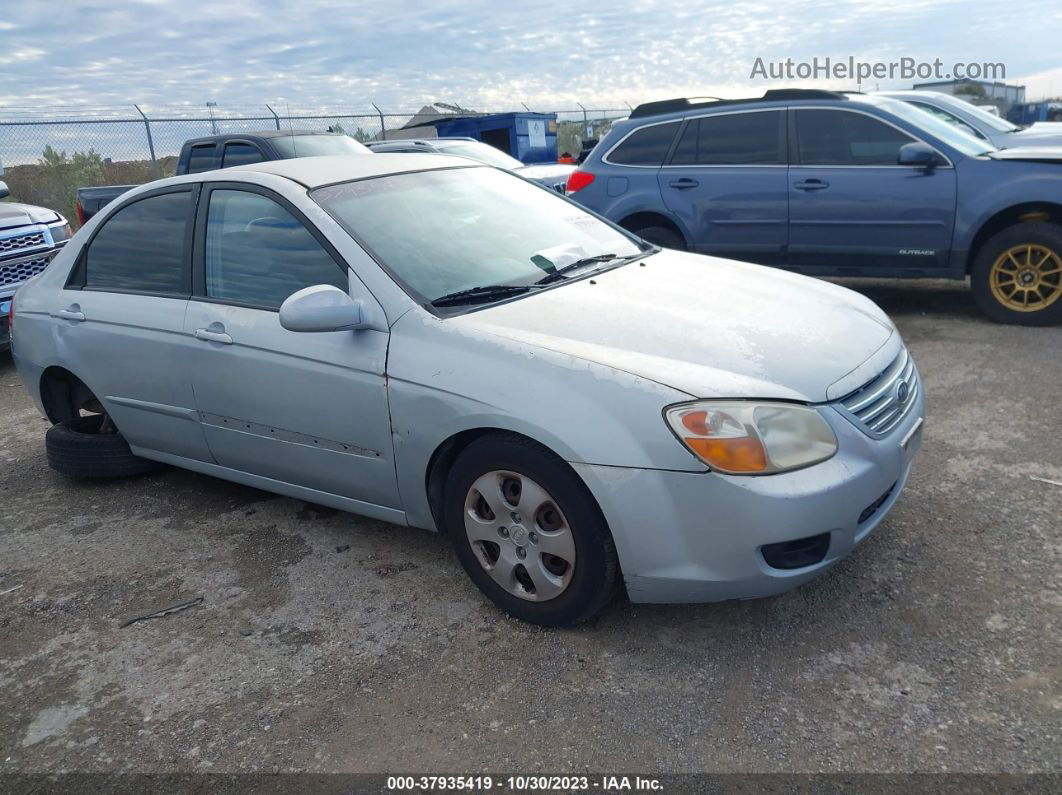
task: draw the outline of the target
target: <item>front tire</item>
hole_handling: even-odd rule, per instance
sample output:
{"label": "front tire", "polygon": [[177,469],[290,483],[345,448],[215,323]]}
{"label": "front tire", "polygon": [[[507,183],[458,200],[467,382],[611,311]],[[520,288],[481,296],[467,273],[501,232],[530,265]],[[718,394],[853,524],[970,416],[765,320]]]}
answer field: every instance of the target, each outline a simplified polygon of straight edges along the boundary
{"label": "front tire", "polygon": [[588,620],[606,606],[615,593],[619,570],[615,546],[599,508],[586,487],[569,465],[550,451],[528,439],[510,434],[494,434],[475,440],[458,455],[448,475],[444,491],[444,522],[458,557],[470,578],[501,609],[520,620],[551,627],[570,626]]}
{"label": "front tire", "polygon": [[976,256],[971,272],[971,284],[976,303],[983,313],[996,322],[1033,326],[1044,326],[1062,323],[1062,225],[1043,221],[1025,221],[998,232],[986,242]]}
{"label": "front tire", "polygon": [[67,477],[96,479],[130,477],[162,469],[163,464],[133,455],[126,440],[117,432],[101,432],[106,415],[95,414],[70,419],[52,426],[46,433],[45,442],[47,458],[50,467]]}

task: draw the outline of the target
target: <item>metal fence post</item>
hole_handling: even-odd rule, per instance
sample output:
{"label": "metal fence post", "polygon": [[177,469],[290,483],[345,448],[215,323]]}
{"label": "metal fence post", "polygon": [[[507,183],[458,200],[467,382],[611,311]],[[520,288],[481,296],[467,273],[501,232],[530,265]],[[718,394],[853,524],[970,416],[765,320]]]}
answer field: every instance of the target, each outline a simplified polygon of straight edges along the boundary
{"label": "metal fence post", "polygon": [[280,120],[278,114],[274,111],[270,105],[267,104],[265,105],[274,118],[276,129],[279,131],[281,128]]}
{"label": "metal fence post", "polygon": [[141,117],[144,123],[151,162],[152,175],[154,179],[158,179],[160,175],[158,163],[156,157],[151,129],[148,118],[137,104],[133,105]]}
{"label": "metal fence post", "polygon": [[589,125],[587,115],[587,110],[580,102],[575,103],[581,108],[583,112],[584,126],[584,134],[588,136],[588,137],[592,134]]}
{"label": "metal fence post", "polygon": [[371,103],[374,108],[378,113],[381,126],[381,132],[382,140],[387,140],[387,133],[383,114],[382,112],[375,103]]}

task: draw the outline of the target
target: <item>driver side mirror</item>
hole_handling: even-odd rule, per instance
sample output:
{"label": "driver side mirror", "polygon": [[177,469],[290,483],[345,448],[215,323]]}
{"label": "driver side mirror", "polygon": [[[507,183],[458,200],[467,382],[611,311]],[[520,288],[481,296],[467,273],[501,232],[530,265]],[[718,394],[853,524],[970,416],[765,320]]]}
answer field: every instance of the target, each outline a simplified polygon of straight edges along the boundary
{"label": "driver side mirror", "polygon": [[10,194],[8,187],[4,181],[0,181],[0,199],[7,198]]}
{"label": "driver side mirror", "polygon": [[295,292],[282,303],[279,310],[280,325],[287,330],[298,332],[327,332],[362,329],[370,325],[364,320],[361,302],[354,300],[346,293],[332,285],[315,285]]}
{"label": "driver side mirror", "polygon": [[926,169],[930,171],[940,164],[939,154],[930,146],[922,142],[914,142],[903,145],[899,150],[897,161],[899,165]]}

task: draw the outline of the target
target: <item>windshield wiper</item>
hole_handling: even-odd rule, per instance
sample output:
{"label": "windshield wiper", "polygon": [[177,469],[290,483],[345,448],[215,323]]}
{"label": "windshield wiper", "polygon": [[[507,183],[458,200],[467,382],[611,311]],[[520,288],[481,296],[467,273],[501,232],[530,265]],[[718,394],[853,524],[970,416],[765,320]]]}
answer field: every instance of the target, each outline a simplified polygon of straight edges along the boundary
{"label": "windshield wiper", "polygon": [[[607,262],[619,259],[628,259],[632,257],[621,257],[614,253],[603,254],[582,258],[549,272],[535,283],[537,285],[546,285],[563,279],[568,278],[565,274],[591,264],[601,262]],[[640,254],[631,256],[640,256]]]}
{"label": "windshield wiper", "polygon": [[431,301],[431,305],[437,307],[462,305],[497,300],[525,293],[538,287],[535,283],[530,285],[484,285],[461,290],[442,296]]}

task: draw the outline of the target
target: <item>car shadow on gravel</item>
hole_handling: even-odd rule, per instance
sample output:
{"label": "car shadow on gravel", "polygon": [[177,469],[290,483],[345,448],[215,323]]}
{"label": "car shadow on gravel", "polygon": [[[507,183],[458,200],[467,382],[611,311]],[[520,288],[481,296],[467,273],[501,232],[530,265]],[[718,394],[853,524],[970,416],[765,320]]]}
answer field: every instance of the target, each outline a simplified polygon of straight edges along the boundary
{"label": "car shadow on gravel", "polygon": [[832,282],[860,293],[873,301],[889,315],[895,317],[918,315],[930,315],[942,318],[967,318],[988,322],[975,306],[972,292],[964,280],[892,280],[836,279]]}

